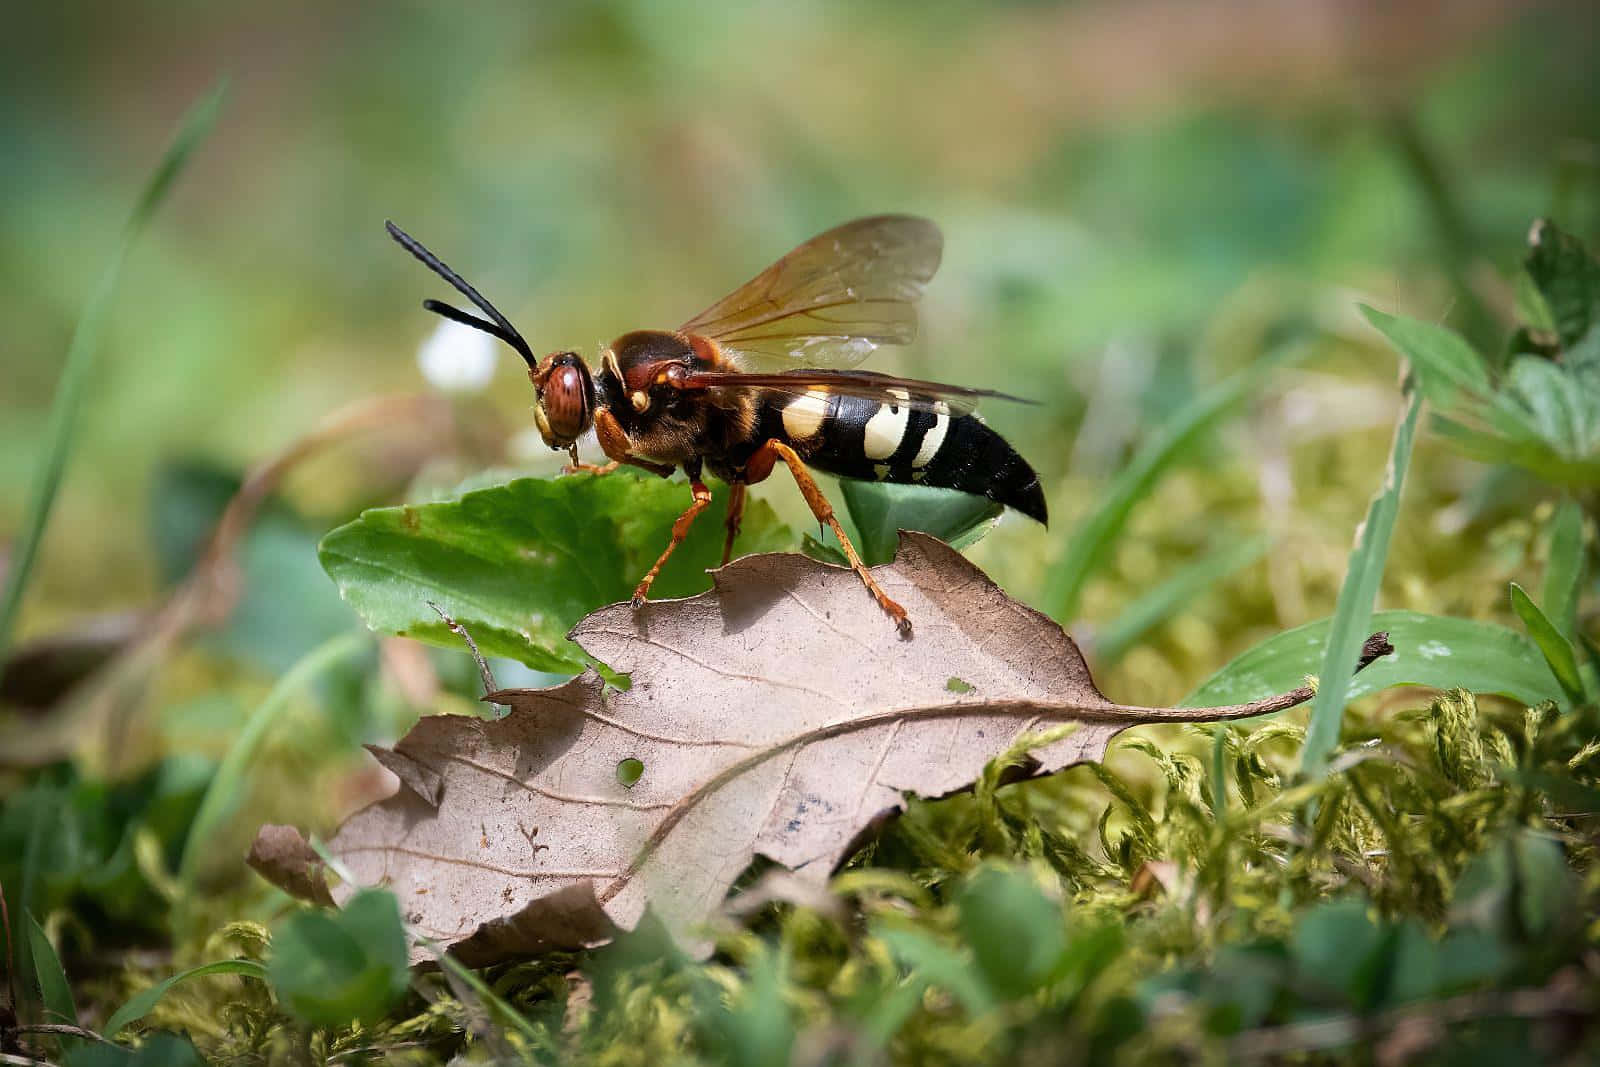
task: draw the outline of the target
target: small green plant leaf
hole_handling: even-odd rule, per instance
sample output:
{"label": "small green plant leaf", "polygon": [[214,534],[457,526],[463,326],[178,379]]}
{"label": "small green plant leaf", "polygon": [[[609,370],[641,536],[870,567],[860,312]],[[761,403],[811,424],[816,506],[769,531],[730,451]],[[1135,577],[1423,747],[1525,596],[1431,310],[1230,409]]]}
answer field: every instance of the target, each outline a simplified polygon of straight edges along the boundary
{"label": "small green plant leaf", "polygon": [[1555,334],[1557,330],[1555,319],[1542,291],[1527,270],[1520,271],[1515,280],[1514,303],[1518,319],[1531,329],[1548,334]]}
{"label": "small green plant leaf", "polygon": [[[468,493],[446,502],[370,510],[324,537],[319,551],[322,565],[371,629],[460,649],[461,643],[429,604],[434,603],[470,633],[486,656],[508,656],[538,670],[574,673],[586,662],[565,635],[584,615],[603,605],[625,601],[668,543],[673,522],[691,502],[686,485],[623,471],[602,477],[579,475],[548,480],[524,479]],[[725,534],[720,518],[728,491],[719,487],[714,501],[663,570],[651,593],[654,600],[689,595],[711,586],[706,571],[719,565]],[[746,509],[737,555],[793,547],[793,537],[763,501],[752,501]]]}
{"label": "small green plant leaf", "polygon": [[1485,399],[1492,389],[1487,368],[1483,359],[1463,337],[1446,327],[1407,317],[1389,315],[1363,304],[1360,311],[1410,362],[1419,375],[1428,400],[1445,407],[1454,407],[1464,393],[1468,399]]}
{"label": "small green plant leaf", "polygon": [[1586,384],[1566,368],[1541,357],[1523,355],[1513,360],[1508,371],[1504,389],[1498,398],[1497,410],[1509,412],[1515,410],[1517,418],[1528,425],[1536,436],[1563,457],[1581,458],[1589,449],[1593,429],[1589,426],[1590,400],[1585,394]]}
{"label": "small green plant leaf", "polygon": [[989,986],[1008,998],[1018,997],[1041,987],[1051,976],[1067,945],[1061,905],[1049,899],[1026,873],[988,864],[971,876],[958,899],[958,926]]}
{"label": "small green plant leaf", "polygon": [[898,546],[900,529],[930,533],[955,548],[962,549],[980,540],[994,526],[1004,508],[986,498],[946,489],[842,479],[840,489],[859,539],[858,552],[868,565],[887,563],[893,559]]}
{"label": "small green plant leaf", "polygon": [[1382,977],[1378,972],[1381,967],[1386,932],[1367,915],[1367,901],[1358,897],[1346,897],[1322,903],[1301,918],[1296,925],[1291,942],[1291,950],[1298,972],[1308,984],[1344,995],[1354,1007],[1367,1008],[1374,1006],[1374,995]]}
{"label": "small green plant leaf", "polygon": [[1511,944],[1525,943],[1549,936],[1556,926],[1572,918],[1572,906],[1577,889],[1560,844],[1549,836],[1524,827],[1506,834],[1470,861],[1460,875],[1451,907],[1451,925],[1482,929]]}
{"label": "small green plant leaf", "polygon": [[244,959],[218,961],[194,967],[169,977],[128,999],[106,1022],[102,1030],[105,1036],[114,1038],[121,1030],[150,1013],[167,993],[178,984],[197,978],[215,975],[235,975],[267,981],[267,970],[260,962]]}
{"label": "small green plant leaf", "polygon": [[107,1043],[81,1043],[66,1056],[66,1067],[207,1067],[207,1062],[188,1038],[172,1033],[157,1033],[144,1038],[137,1048]]}
{"label": "small green plant leaf", "polygon": [[1559,504],[1550,524],[1547,557],[1542,593],[1542,600],[1551,621],[1563,635],[1571,638],[1575,631],[1578,601],[1584,577],[1584,537],[1582,508],[1568,495]]}
{"label": "small green plant leaf", "polygon": [[[1346,694],[1347,701],[1396,685],[1420,685],[1442,690],[1458,686],[1474,692],[1502,694],[1529,706],[1559,698],[1562,692],[1540,660],[1537,648],[1525,635],[1497,624],[1403,611],[1386,611],[1373,614],[1371,627],[1388,633],[1396,650],[1353,678]],[[1331,619],[1323,619],[1273,636],[1243,653],[1205,681],[1183,701],[1186,706],[1204,706],[1255,699],[1318,673]]]}
{"label": "small green plant leaf", "polygon": [[932,985],[943,989],[960,1001],[970,1014],[979,1017],[995,1006],[994,996],[974,970],[972,959],[964,953],[950,947],[920,930],[879,925],[871,932],[885,943],[896,960],[909,971],[913,980],[923,986]]}
{"label": "small green plant leaf", "polygon": [[746,978],[733,998],[725,998],[713,987],[701,987],[703,1016],[708,1048],[714,1061],[740,1067],[760,1067],[764,1065],[793,1063],[796,1032],[793,1010],[783,995],[790,967],[787,953],[782,951],[763,951],[754,959],[745,963]]}
{"label": "small green plant leaf", "polygon": [[1582,704],[1584,697],[1583,685],[1572,644],[1549,619],[1518,584],[1511,582],[1510,593],[1512,606],[1568,699],[1574,704]]}
{"label": "small green plant leaf", "polygon": [[[1542,440],[1530,425],[1520,432],[1494,432],[1437,414],[1430,423],[1435,435],[1448,441],[1464,455],[1487,464],[1513,464],[1529,471],[1542,480],[1561,486],[1584,487],[1600,485],[1600,455],[1573,458],[1559,452],[1549,443]],[[1497,396],[1497,409],[1502,400]]]}
{"label": "small green plant leaf", "polygon": [[78,1018],[70,984],[55,949],[45,932],[30,911],[26,913],[26,929],[35,980],[45,1014],[45,1022],[77,1025]]}
{"label": "small green plant leaf", "polygon": [[1531,227],[1525,268],[1541,296],[1563,348],[1569,349],[1579,344],[1600,321],[1600,265],[1576,237],[1561,231],[1549,219],[1539,219]]}
{"label": "small green plant leaf", "polygon": [[817,561],[847,568],[850,563],[829,532],[829,540],[824,541],[808,532],[802,535],[801,551],[807,556]]}
{"label": "small green plant leaf", "polygon": [[1192,451],[1192,445],[1234,407],[1256,391],[1272,371],[1303,356],[1308,348],[1291,342],[1229,378],[1206,389],[1170,418],[1161,431],[1146,443],[1106,489],[1097,508],[1067,536],[1064,553],[1049,570],[1040,607],[1053,618],[1064,623],[1074,620],[1085,584],[1105,560],[1128,521],[1136,504],[1147,496],[1155,485]]}
{"label": "small green plant leaf", "polygon": [[299,1018],[316,1026],[347,1026],[352,1020],[375,1021],[388,1012],[404,994],[409,986],[408,951],[397,899],[387,890],[368,889],[357,892],[339,912],[307,911],[293,915],[274,930],[268,977],[280,1001]]}
{"label": "small green plant leaf", "polygon": [[1311,707],[1301,762],[1302,776],[1319,778],[1337,742],[1351,680],[1347,665],[1354,660],[1367,634],[1381,577],[1383,573],[1414,440],[1422,399],[1419,391],[1411,390],[1393,441],[1383,481],[1358,531],[1330,625],[1320,673],[1321,683]]}

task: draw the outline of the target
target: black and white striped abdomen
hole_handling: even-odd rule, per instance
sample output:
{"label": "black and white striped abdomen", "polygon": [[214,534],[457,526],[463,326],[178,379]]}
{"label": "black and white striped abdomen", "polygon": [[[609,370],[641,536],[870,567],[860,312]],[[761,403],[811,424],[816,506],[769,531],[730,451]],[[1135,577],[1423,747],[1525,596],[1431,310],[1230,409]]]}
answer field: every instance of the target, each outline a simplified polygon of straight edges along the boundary
{"label": "black and white striped abdomen", "polygon": [[942,403],[929,408],[815,390],[803,395],[771,393],[759,420],[761,432],[787,440],[815,468],[844,477],[947,488],[983,496],[1046,522],[1046,506],[1038,478],[1026,461],[1000,436],[974,415],[952,415]]}

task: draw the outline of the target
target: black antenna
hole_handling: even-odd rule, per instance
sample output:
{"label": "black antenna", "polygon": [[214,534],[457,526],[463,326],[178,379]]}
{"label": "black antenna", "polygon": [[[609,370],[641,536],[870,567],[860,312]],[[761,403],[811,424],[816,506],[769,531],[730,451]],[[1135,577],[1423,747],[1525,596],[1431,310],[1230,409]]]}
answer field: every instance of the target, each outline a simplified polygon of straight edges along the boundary
{"label": "black antenna", "polygon": [[422,303],[424,309],[467,326],[480,330],[516,347],[516,340],[497,325],[447,303],[433,299],[425,299]]}
{"label": "black antenna", "polygon": [[486,322],[467,312],[436,300],[424,300],[424,308],[458,323],[478,329],[499,339],[514,349],[531,368],[537,367],[538,361],[527,343],[511,323],[494,306],[459,275],[418,241],[390,221],[384,223],[392,238],[432,271],[447,281],[487,315],[491,322]]}

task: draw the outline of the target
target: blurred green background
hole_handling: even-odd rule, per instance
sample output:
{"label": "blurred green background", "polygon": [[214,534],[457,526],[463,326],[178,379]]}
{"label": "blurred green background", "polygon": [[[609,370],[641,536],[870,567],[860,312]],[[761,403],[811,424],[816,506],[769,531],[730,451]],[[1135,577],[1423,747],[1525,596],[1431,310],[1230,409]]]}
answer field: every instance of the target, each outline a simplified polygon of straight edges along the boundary
{"label": "blurred green background", "polygon": [[[1462,3],[698,4],[636,1],[537,5],[68,3],[12,12],[0,57],[11,84],[0,103],[7,195],[0,203],[0,300],[9,335],[0,356],[0,531],[15,531],[70,331],[138,188],[187,104],[225,74],[231,85],[223,117],[138,249],[100,354],[81,435],[22,619],[21,638],[51,633],[94,613],[148,606],[183,573],[235,477],[347,404],[425,386],[415,354],[436,325],[417,303],[442,288],[387,240],[381,223],[394,217],[494,298],[539,350],[595,348],[626,328],[676,325],[805,237],[856,214],[907,210],[939,220],[948,243],[916,346],[880,353],[872,366],[1030,395],[1040,406],[985,409],[1044,475],[1055,523],[1047,533],[1012,515],[973,556],[1025,600],[1107,481],[1182,402],[1309,324],[1327,343],[1314,360],[1278,374],[1135,515],[1133,531],[1085,594],[1078,631],[1087,640],[1141,589],[1222,541],[1269,534],[1275,549],[1156,629],[1105,685],[1125,700],[1168,701],[1261,634],[1326,615],[1397,410],[1396,359],[1355,316],[1357,300],[1453,326],[1493,349],[1511,310],[1511,280],[1531,218],[1552,212],[1580,236],[1595,232],[1598,85],[1590,4]],[[529,446],[531,394],[519,363],[505,352],[488,392],[455,398],[449,427],[389,425],[296,469],[249,550],[256,582],[222,647],[224,669],[264,682],[350,618],[309,554],[316,535],[366,504],[394,501],[491,466],[552,471],[549,454]],[[1496,524],[1539,502],[1517,483],[1479,493],[1483,468],[1443,454],[1421,465],[1384,605],[1504,616],[1501,586],[1453,570],[1492,533],[1510,546],[1486,565],[1514,573],[1522,544]],[[759,492],[804,529],[796,494],[776,481]],[[207,660],[176,694],[210,693],[217,661]]]}

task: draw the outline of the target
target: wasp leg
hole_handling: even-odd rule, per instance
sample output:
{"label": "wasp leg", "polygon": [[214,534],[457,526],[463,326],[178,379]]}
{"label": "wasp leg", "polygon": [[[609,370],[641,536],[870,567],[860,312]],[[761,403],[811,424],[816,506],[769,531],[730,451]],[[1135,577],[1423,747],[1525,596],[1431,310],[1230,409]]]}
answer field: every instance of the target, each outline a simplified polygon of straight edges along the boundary
{"label": "wasp leg", "polygon": [[628,452],[632,442],[614,416],[604,407],[595,412],[594,425],[599,444],[611,462],[598,466],[577,463],[574,449],[574,463],[565,469],[562,473],[571,473],[574,469],[598,475],[610,474],[622,463],[642,468],[662,477],[669,477],[677,468],[673,465],[656,463],[633,456]]}
{"label": "wasp leg", "polygon": [[893,619],[901,635],[909,635],[913,626],[904,608],[886,595],[865,566],[835,516],[833,509],[797,453],[786,443],[773,439],[761,446],[745,465],[746,481],[759,482],[770,474],[776,459],[781,458],[788,467],[804,498],[818,520],[826,524],[833,530],[852,568],[882,608]]}
{"label": "wasp leg", "polygon": [[693,502],[674,522],[669,544],[653,566],[640,582],[633,594],[631,605],[637,609],[645,603],[650,588],[660,571],[674,551],[686,537],[695,518],[712,502],[711,492],[697,477],[691,483]]}
{"label": "wasp leg", "polygon": [[620,461],[612,460],[605,464],[598,465],[582,462],[579,458],[575,442],[569,448],[571,463],[563,466],[561,472],[564,475],[583,473],[599,476],[610,474],[621,466]]}
{"label": "wasp leg", "polygon": [[725,524],[727,532],[721,565],[726,566],[731,558],[735,540],[741,528],[743,511],[746,499],[746,485],[742,482],[733,482],[730,488]]}

